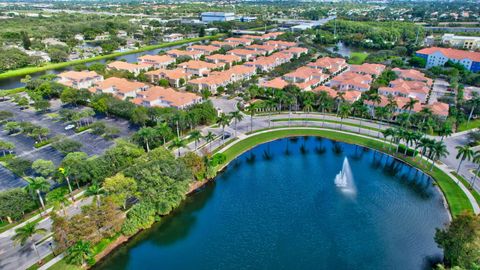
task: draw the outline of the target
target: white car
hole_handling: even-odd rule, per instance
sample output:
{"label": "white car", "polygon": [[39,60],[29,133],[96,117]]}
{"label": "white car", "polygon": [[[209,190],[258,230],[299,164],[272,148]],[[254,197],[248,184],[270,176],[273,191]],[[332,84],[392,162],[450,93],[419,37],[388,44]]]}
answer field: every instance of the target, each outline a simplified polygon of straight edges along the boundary
{"label": "white car", "polygon": [[65,128],[65,130],[70,130],[76,127],[74,126],[76,125],[71,124],[69,126],[68,124]]}

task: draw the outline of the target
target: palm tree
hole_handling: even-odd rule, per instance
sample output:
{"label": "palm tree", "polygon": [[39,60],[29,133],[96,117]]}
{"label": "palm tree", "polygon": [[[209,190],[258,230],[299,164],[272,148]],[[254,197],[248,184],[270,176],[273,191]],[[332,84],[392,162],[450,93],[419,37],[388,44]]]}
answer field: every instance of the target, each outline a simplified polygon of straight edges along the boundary
{"label": "palm tree", "polygon": [[438,134],[441,135],[441,141],[443,141],[445,137],[448,137],[452,135],[453,131],[451,125],[452,124],[445,122],[438,131]]}
{"label": "palm tree", "polygon": [[420,156],[421,160],[425,154],[426,156],[427,149],[431,149],[432,145],[433,147],[434,141],[431,139],[426,137],[422,137],[419,141],[418,145],[420,149],[421,147],[422,149],[423,150],[419,153],[421,154]]}
{"label": "palm tree", "polygon": [[335,99],[337,103],[337,113],[339,112],[341,104],[343,104],[345,100],[344,96],[346,92],[338,91],[336,96]]}
{"label": "palm tree", "polygon": [[172,142],[172,146],[177,148],[178,150],[178,157],[180,157],[181,153],[180,154],[180,149],[186,145],[185,141],[180,138],[176,137],[178,138],[175,138]]}
{"label": "palm tree", "polygon": [[471,106],[471,108],[468,119],[467,120],[467,127],[472,117],[475,110],[480,104],[480,98],[478,94],[478,93],[473,91],[472,93],[472,97],[468,102]]}
{"label": "palm tree", "polygon": [[93,256],[91,245],[89,241],[85,241],[82,240],[78,241],[72,246],[67,250],[68,255],[67,259],[69,263],[71,263],[75,265],[82,265]]}
{"label": "palm tree", "polygon": [[142,127],[135,135],[137,136],[144,141],[146,148],[147,152],[150,152],[150,146],[149,141],[154,140],[157,134],[157,130],[151,127]]}
{"label": "palm tree", "polygon": [[25,189],[28,192],[32,195],[36,193],[38,196],[41,205],[44,210],[46,208],[45,207],[43,199],[41,194],[42,192],[46,192],[50,189],[50,184],[42,177],[36,177],[34,178],[30,178],[26,179],[27,183],[28,183]]}
{"label": "palm tree", "polygon": [[167,122],[164,122],[159,124],[155,127],[159,136],[161,137],[163,141],[163,145],[167,144],[166,143],[166,139],[171,137],[173,135],[172,132],[171,128],[169,127]]}
{"label": "palm tree", "polygon": [[258,103],[251,103],[247,109],[247,110],[250,114],[250,121],[251,125],[249,126],[251,126],[250,131],[253,131],[253,116],[254,116],[256,112],[259,108],[260,107]]}
{"label": "palm tree", "polygon": [[47,230],[43,228],[37,228],[38,223],[28,222],[22,227],[15,229],[15,235],[11,239],[22,246],[24,246],[27,242],[31,241],[32,248],[34,249],[39,259],[41,260],[40,254],[39,253],[33,240],[34,236],[38,234],[46,234]]}
{"label": "palm tree", "polygon": [[409,99],[402,108],[403,109],[408,110],[408,112],[409,118],[410,118],[412,110],[415,108],[415,104],[419,102],[420,101],[414,98],[410,97]]}
{"label": "palm tree", "polygon": [[234,121],[234,130],[235,132],[234,137],[236,137],[237,131],[237,122],[238,122],[242,121],[244,117],[242,113],[239,111],[233,111],[235,112],[231,112],[230,115],[231,119],[235,120]]}
{"label": "palm tree", "polygon": [[400,152],[399,151],[401,141],[405,138],[405,130],[401,129],[397,129],[395,135],[395,140],[397,144],[396,153]]}
{"label": "palm tree", "polygon": [[385,143],[387,138],[388,140],[388,137],[391,137],[389,148],[389,151],[392,143],[393,138],[395,135],[395,130],[392,128],[388,128],[382,131],[382,132],[384,139]]}
{"label": "palm tree", "polygon": [[202,139],[202,135],[201,135],[200,131],[196,130],[192,130],[194,131],[190,132],[189,137],[190,139],[194,140],[195,144],[195,151],[197,150],[197,146],[198,142]]}
{"label": "palm tree", "polygon": [[[381,102],[382,101],[380,95],[379,95],[376,93],[372,94],[368,97],[368,100],[372,102],[373,103],[375,108],[378,107],[378,106]],[[376,117],[375,116],[376,111],[374,110],[372,110],[372,118]]]}
{"label": "palm tree", "polygon": [[223,143],[225,135],[225,127],[229,125],[231,120],[231,118],[227,115],[224,113],[222,113],[217,120],[217,122],[222,128],[222,143]]}
{"label": "palm tree", "polygon": [[68,203],[68,200],[65,195],[66,195],[66,192],[62,192],[65,190],[63,189],[56,189],[55,192],[52,192],[48,195],[47,200],[48,201],[53,204],[53,208],[56,210],[62,210],[65,217],[67,214],[65,208]]}
{"label": "palm tree", "polygon": [[456,159],[460,159],[460,162],[456,171],[457,175],[463,161],[466,160],[471,160],[474,154],[473,150],[467,145],[463,145],[465,146],[456,146],[457,152]]}
{"label": "palm tree", "polygon": [[[267,99],[264,103],[265,108],[270,112],[271,110],[275,108],[276,104],[273,100],[269,99],[268,101]],[[271,113],[269,113],[268,116],[268,126],[270,129],[271,121]]]}
{"label": "palm tree", "polygon": [[474,177],[470,184],[470,188],[473,188],[475,182],[477,178],[480,168],[480,150],[478,151],[476,151],[474,156],[472,160],[474,163],[478,164],[478,166],[476,170],[474,170]]}
{"label": "palm tree", "polygon": [[338,115],[341,119],[340,131],[342,128],[343,124],[343,120],[344,118],[348,118],[350,114],[351,108],[350,104],[346,103],[343,103],[340,107],[338,114]]}
{"label": "palm tree", "polygon": [[105,193],[103,189],[96,183],[94,183],[88,187],[85,193],[86,193],[87,196],[94,196],[94,201],[96,201],[98,206],[100,202],[100,196]]}
{"label": "palm tree", "polygon": [[430,170],[430,172],[433,168],[435,160],[436,160],[442,157],[446,157],[449,153],[444,142],[440,141],[435,141],[432,148],[432,162]]}
{"label": "palm tree", "polygon": [[209,152],[211,152],[211,145],[210,143],[215,139],[215,135],[210,131],[208,131],[208,132],[205,136],[205,138],[207,142],[209,145]]}

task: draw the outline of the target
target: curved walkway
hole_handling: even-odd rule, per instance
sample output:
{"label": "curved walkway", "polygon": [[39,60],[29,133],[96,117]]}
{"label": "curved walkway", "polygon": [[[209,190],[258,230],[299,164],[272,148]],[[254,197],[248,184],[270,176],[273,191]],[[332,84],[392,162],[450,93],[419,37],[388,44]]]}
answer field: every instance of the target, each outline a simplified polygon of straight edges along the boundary
{"label": "curved walkway", "polygon": [[[279,128],[274,128],[251,133],[252,134],[245,135],[238,139],[227,145],[219,151],[223,153],[230,149],[234,146],[243,141],[249,138],[263,134],[272,132],[276,131],[289,130],[295,131],[308,130],[321,130],[329,132],[338,133],[356,136],[364,138],[372,141],[376,141],[383,144],[386,143],[382,140],[359,134],[355,134],[350,132],[342,131],[337,131],[335,130],[316,127],[277,127]],[[468,189],[454,176],[453,176],[445,165],[435,165],[436,169],[437,168],[450,177],[450,180],[456,184],[463,192],[468,199],[472,209],[475,214],[480,214],[480,207],[475,199]],[[239,152],[234,154],[236,156],[227,157],[228,162],[233,159],[240,154],[246,151],[252,147],[247,147],[247,149],[243,149]],[[289,137],[288,136],[280,136],[272,137],[272,140],[278,139],[280,137]],[[263,143],[267,141],[263,141],[259,143]],[[441,192],[445,194],[445,190]]]}

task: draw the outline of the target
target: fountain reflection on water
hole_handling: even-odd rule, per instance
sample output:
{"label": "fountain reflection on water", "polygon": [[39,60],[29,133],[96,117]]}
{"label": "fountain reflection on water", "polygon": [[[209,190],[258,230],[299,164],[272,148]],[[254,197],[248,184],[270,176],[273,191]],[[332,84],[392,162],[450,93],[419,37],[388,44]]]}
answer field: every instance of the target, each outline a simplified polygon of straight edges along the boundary
{"label": "fountain reflection on water", "polygon": [[356,189],[352,172],[350,165],[347,158],[345,156],[341,171],[336,175],[335,180],[335,185],[339,188],[340,188],[342,192],[351,194],[355,194],[356,193]]}

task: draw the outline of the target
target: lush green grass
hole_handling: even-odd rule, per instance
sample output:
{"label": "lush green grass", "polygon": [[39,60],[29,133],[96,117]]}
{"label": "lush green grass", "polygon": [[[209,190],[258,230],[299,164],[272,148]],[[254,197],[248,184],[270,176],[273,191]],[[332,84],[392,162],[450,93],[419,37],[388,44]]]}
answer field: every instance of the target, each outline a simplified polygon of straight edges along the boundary
{"label": "lush green grass", "polygon": [[280,130],[275,130],[265,133],[258,134],[238,142],[224,151],[228,163],[242,153],[259,144],[285,137],[298,136],[318,136],[348,143],[355,144],[382,151],[391,154],[407,163],[420,169],[434,178],[445,196],[449,206],[451,214],[455,216],[464,211],[468,211],[473,212],[473,209],[467,197],[456,183],[445,173],[435,166],[431,172],[428,162],[420,162],[416,158],[406,157],[401,154],[392,153],[387,144],[380,141],[359,136],[352,134],[347,134],[334,131],[296,128],[298,129]]}
{"label": "lush green grass", "polygon": [[471,193],[474,197],[478,204],[480,205],[480,195],[475,189],[471,188],[470,187],[470,183],[463,177],[455,172],[451,172],[454,176],[458,178],[463,184],[463,185],[469,189]]}
{"label": "lush green grass", "polygon": [[[1,96],[6,96],[15,94],[20,93],[25,91],[25,87],[18,87],[20,88],[16,88],[5,90],[0,90],[1,92]],[[1,77],[1,73],[0,75]],[[1,101],[1,97],[0,99]]]}
{"label": "lush green grass", "polygon": [[368,53],[362,52],[352,52],[348,61],[349,64],[363,64],[368,55]]}
{"label": "lush green grass", "polygon": [[464,131],[480,127],[480,119],[475,119],[477,120],[471,120],[467,125],[467,122],[465,122],[459,125],[457,129],[457,133],[458,132]]}
{"label": "lush green grass", "polygon": [[53,253],[52,253],[47,256],[48,257],[43,258],[42,263],[42,265],[37,264],[37,263],[33,265],[26,269],[29,270],[35,270],[39,268],[46,263],[54,258],[54,257]]}
{"label": "lush green grass", "polygon": [[156,49],[185,44],[192,42],[196,42],[206,40],[211,40],[216,39],[224,35],[222,33],[217,35],[186,39],[178,41],[146,46],[138,49],[124,52],[119,52],[106,55],[103,55],[85,59],[81,59],[59,63],[55,63],[47,64],[43,66],[35,67],[27,67],[19,69],[13,70],[8,71],[0,74],[0,79],[4,79],[19,76],[23,76],[34,73],[54,69],[58,69],[74,65],[86,63],[105,59],[109,59],[125,55],[147,51]]}
{"label": "lush green grass", "polygon": [[[342,122],[338,121],[325,119],[326,120],[321,119],[311,118],[291,118],[290,121],[294,122],[295,121],[304,121],[321,122],[325,122],[338,124],[342,124]],[[356,124],[347,122],[343,122],[343,126],[344,125],[349,126],[358,127],[375,131],[380,131],[382,130],[374,127],[373,127]],[[289,120],[288,118],[284,118],[280,119],[273,119],[272,122],[288,122]]]}
{"label": "lush green grass", "polygon": [[63,259],[58,262],[50,267],[49,270],[81,270],[84,269],[78,266],[68,264],[65,259]]}

